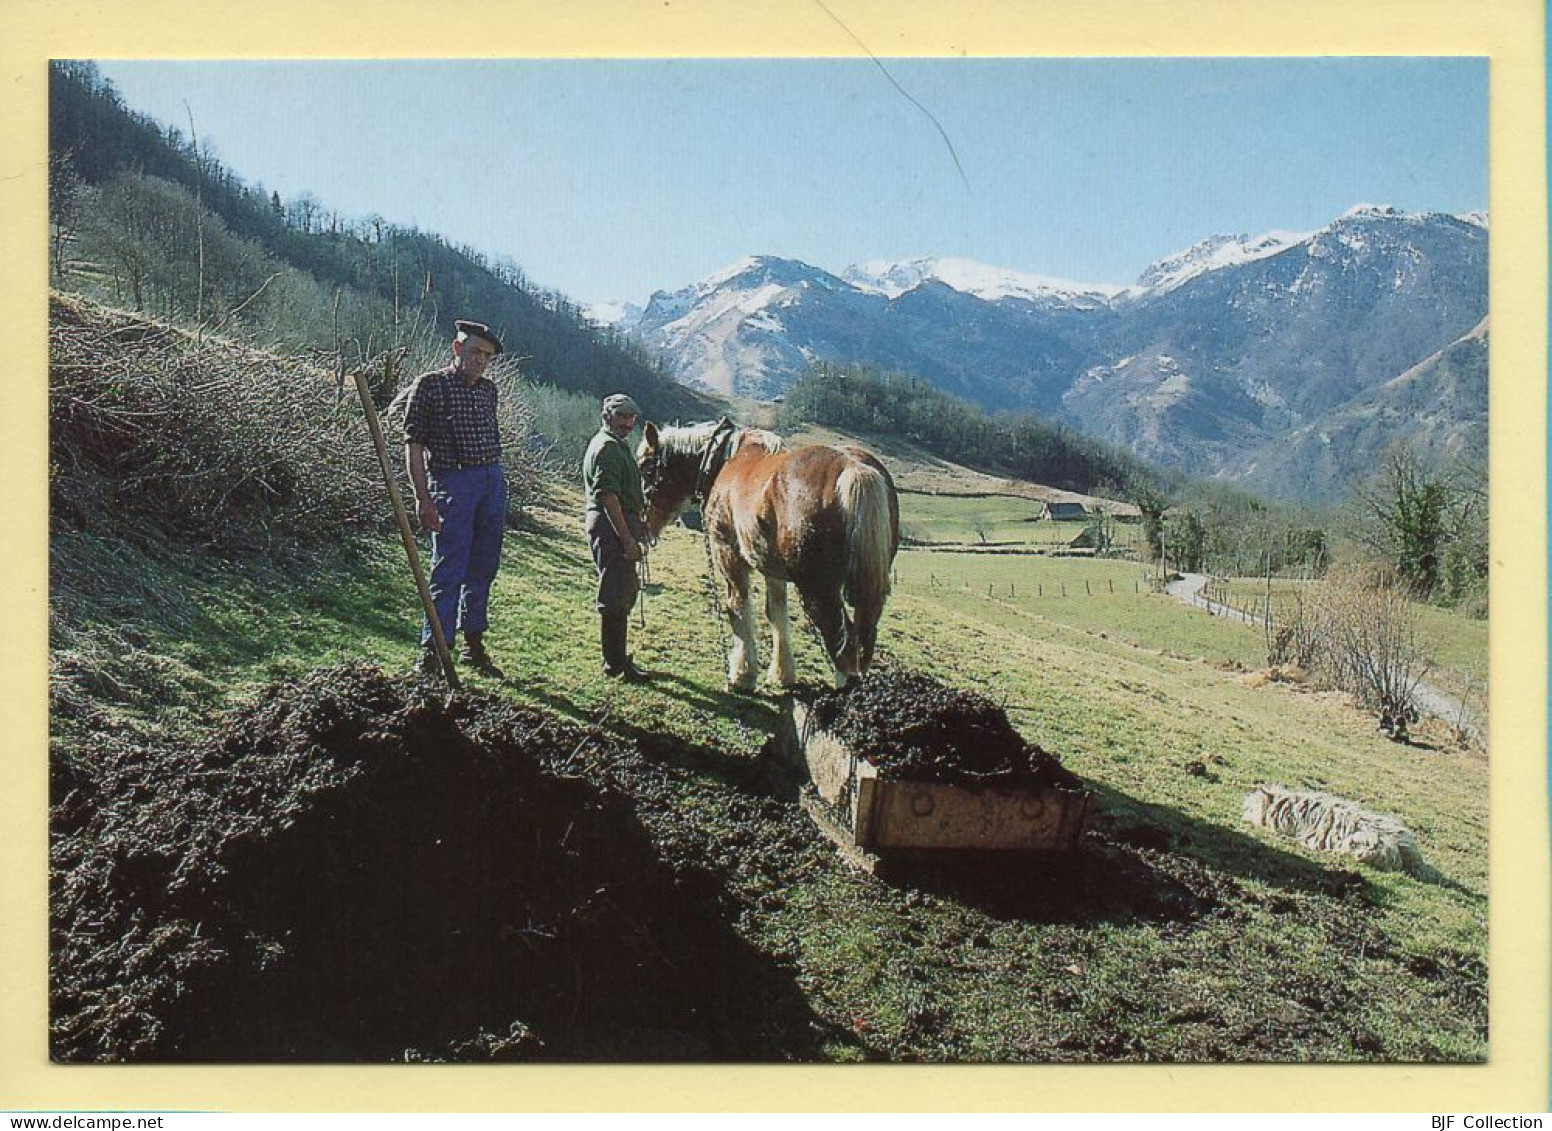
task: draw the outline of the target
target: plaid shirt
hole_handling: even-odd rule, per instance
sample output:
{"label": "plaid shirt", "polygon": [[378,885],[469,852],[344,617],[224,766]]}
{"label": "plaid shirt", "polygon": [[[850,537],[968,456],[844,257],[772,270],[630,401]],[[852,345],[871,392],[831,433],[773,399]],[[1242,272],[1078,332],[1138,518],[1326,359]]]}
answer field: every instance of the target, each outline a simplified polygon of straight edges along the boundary
{"label": "plaid shirt", "polygon": [[426,373],[417,378],[406,403],[404,427],[405,442],[421,444],[428,449],[428,467],[432,472],[500,464],[501,446],[496,414],[497,388],[489,378],[483,377],[471,388],[450,367]]}

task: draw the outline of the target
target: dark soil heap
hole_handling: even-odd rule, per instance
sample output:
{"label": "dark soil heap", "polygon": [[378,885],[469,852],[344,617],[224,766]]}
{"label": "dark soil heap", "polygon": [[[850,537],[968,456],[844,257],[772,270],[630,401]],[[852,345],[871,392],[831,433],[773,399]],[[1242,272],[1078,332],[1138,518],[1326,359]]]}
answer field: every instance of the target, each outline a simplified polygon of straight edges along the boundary
{"label": "dark soil heap", "polygon": [[814,723],[838,736],[852,751],[878,768],[881,777],[888,779],[1025,788],[1081,788],[1080,779],[1062,767],[1056,757],[1025,741],[1008,720],[1005,711],[982,695],[948,686],[917,672],[879,669],[847,688],[822,692],[813,699]]}
{"label": "dark soil heap", "polygon": [[489,698],[465,695],[445,707],[440,689],[350,664],[273,687],[202,746],[157,750],[104,741],[73,766],[57,765],[53,780],[51,1041],[55,1060],[356,1061],[508,1059],[747,1059],[780,1044],[802,1051],[806,1017],[786,1015],[766,957],[755,953],[720,916],[716,892],[692,864],[664,860],[626,798],[611,787],[593,755],[606,746],[611,767],[643,759],[630,744]]}

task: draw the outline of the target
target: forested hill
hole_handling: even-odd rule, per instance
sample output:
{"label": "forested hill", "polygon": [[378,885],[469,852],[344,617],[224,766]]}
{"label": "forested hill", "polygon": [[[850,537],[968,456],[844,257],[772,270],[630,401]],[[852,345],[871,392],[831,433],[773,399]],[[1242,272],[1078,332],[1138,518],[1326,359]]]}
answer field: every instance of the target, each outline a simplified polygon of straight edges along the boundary
{"label": "forested hill", "polygon": [[128,109],[114,86],[90,62],[51,62],[49,91],[51,262],[55,285],[176,322],[214,326],[290,349],[340,350],[351,365],[406,346],[411,365],[445,347],[457,316],[488,321],[518,355],[529,356],[522,369],[534,379],[591,395],[626,390],[662,416],[706,414],[710,411],[622,335],[591,325],[565,297],[531,286],[517,265],[377,216],[346,218],[306,193],[288,201],[224,167],[200,146],[195,120],[192,135]]}
{"label": "forested hill", "polygon": [[783,403],[783,420],[789,424],[804,420],[866,433],[887,434],[909,439],[935,454],[978,469],[1077,492],[1106,492],[1130,498],[1162,488],[1166,476],[1128,453],[1059,425],[1050,424],[1030,414],[989,415],[979,406],[951,395],[919,377],[875,371],[863,367],[820,364],[810,367],[789,387]]}

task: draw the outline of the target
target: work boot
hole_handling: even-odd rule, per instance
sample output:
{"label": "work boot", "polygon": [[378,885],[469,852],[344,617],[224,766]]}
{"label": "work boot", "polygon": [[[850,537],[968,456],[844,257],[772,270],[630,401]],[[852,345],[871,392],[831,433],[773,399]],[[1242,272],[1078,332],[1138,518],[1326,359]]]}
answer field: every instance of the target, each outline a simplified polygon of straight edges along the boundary
{"label": "work boot", "polygon": [[483,633],[466,633],[459,654],[459,660],[477,670],[499,678],[503,675],[483,645]]}
{"label": "work boot", "polygon": [[603,656],[603,673],[606,677],[618,679],[630,683],[646,682],[650,677],[635,666],[627,651],[628,611],[622,612],[608,612],[601,614],[601,641]]}

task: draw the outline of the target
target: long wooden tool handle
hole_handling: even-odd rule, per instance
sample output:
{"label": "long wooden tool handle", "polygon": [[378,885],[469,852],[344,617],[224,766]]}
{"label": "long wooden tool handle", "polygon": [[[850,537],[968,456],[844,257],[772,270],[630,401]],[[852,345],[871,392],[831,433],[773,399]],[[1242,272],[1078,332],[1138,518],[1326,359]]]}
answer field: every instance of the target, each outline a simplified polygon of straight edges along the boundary
{"label": "long wooden tool handle", "polygon": [[421,564],[413,532],[399,490],[394,468],[390,462],[380,424],[364,374],[357,372],[355,381],[395,513],[401,537],[432,634],[437,653],[449,687],[457,691],[460,686],[444,632],[439,620]]}

